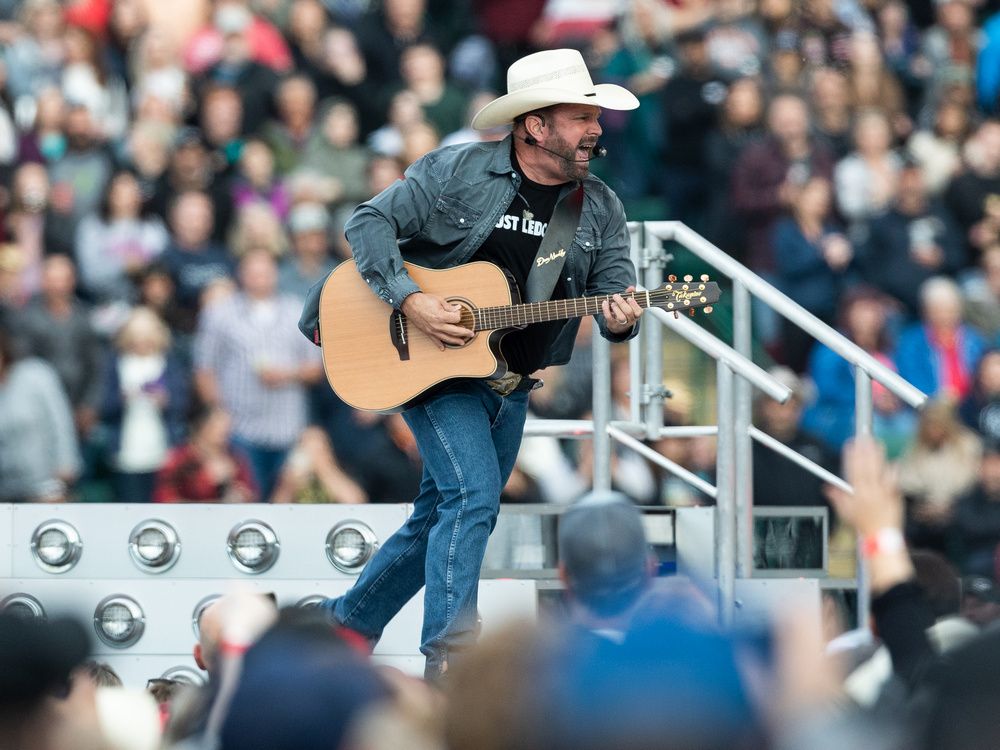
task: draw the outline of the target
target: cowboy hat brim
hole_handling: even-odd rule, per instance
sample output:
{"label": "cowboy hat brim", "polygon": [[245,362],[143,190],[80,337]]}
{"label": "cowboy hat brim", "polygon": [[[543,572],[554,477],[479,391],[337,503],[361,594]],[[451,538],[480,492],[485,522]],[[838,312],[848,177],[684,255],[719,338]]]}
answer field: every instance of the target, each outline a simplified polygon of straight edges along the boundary
{"label": "cowboy hat brim", "polygon": [[626,89],[614,84],[599,84],[594,87],[594,94],[590,95],[553,88],[530,88],[501,96],[484,106],[473,118],[472,127],[477,130],[485,130],[511,123],[515,117],[533,110],[557,104],[580,104],[596,106],[603,109],[622,110],[636,109],[639,105],[638,99]]}

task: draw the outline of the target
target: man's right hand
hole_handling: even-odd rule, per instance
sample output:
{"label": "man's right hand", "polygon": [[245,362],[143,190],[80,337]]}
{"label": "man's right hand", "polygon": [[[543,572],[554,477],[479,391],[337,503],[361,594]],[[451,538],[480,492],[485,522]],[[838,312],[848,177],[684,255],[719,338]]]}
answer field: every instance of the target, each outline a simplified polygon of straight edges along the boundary
{"label": "man's right hand", "polygon": [[417,292],[406,297],[400,308],[409,321],[432,340],[440,350],[444,350],[446,345],[462,346],[474,335],[472,331],[460,325],[461,317],[461,306],[450,303],[438,296],[426,293]]}

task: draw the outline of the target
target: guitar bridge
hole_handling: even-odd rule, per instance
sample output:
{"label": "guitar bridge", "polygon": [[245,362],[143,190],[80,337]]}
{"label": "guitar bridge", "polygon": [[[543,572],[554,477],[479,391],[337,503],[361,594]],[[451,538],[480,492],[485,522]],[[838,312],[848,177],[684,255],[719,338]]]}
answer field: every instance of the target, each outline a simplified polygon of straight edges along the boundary
{"label": "guitar bridge", "polygon": [[394,347],[396,348],[400,361],[408,361],[410,357],[407,334],[407,326],[405,317],[399,310],[394,310],[389,319],[390,336]]}

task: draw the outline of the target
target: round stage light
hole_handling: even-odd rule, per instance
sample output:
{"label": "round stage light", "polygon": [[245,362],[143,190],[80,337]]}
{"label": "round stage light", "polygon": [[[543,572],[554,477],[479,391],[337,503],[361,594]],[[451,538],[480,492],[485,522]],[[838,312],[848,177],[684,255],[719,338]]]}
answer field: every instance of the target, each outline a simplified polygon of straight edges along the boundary
{"label": "round stage light", "polygon": [[47,618],[44,608],[38,599],[26,593],[14,593],[0,600],[0,612],[13,617],[24,620],[33,620],[45,622]]}
{"label": "round stage light", "polygon": [[151,519],[140,522],[131,532],[129,542],[129,553],[136,565],[142,570],[149,573],[161,573],[170,569],[179,559],[181,547],[177,533],[169,523],[158,519]]}
{"label": "round stage light", "polygon": [[104,598],[96,607],[94,617],[94,628],[99,639],[105,644],[114,648],[126,648],[135,644],[143,635],[145,624],[145,616],[139,604],[129,596],[117,594]]}
{"label": "round stage light", "polygon": [[227,542],[227,552],[234,566],[243,572],[251,574],[263,573],[272,567],[277,560],[280,550],[280,544],[273,529],[264,522],[257,520],[247,520],[239,523],[230,531]]}
{"label": "round stage light", "polygon": [[359,521],[353,520],[346,520],[335,525],[327,535],[326,546],[326,554],[332,565],[342,572],[355,574],[359,572],[373,555],[378,546],[378,540],[371,528]]}
{"label": "round stage light", "polygon": [[75,528],[67,522],[59,520],[49,520],[39,525],[34,531],[30,545],[33,556],[40,567],[49,573],[63,573],[74,567],[81,557],[83,545],[79,534]]}

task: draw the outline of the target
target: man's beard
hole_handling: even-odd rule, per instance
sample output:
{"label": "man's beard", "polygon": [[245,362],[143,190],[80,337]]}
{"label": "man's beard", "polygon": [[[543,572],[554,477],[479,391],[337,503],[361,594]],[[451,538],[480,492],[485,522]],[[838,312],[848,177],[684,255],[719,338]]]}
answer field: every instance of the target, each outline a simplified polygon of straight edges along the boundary
{"label": "man's beard", "polygon": [[[553,133],[545,147],[559,154],[560,170],[567,180],[584,180],[589,174],[589,162],[586,158],[592,156],[592,149],[596,142],[586,142],[582,141],[574,147],[565,139],[561,136]],[[586,156],[579,149],[587,148]]]}

